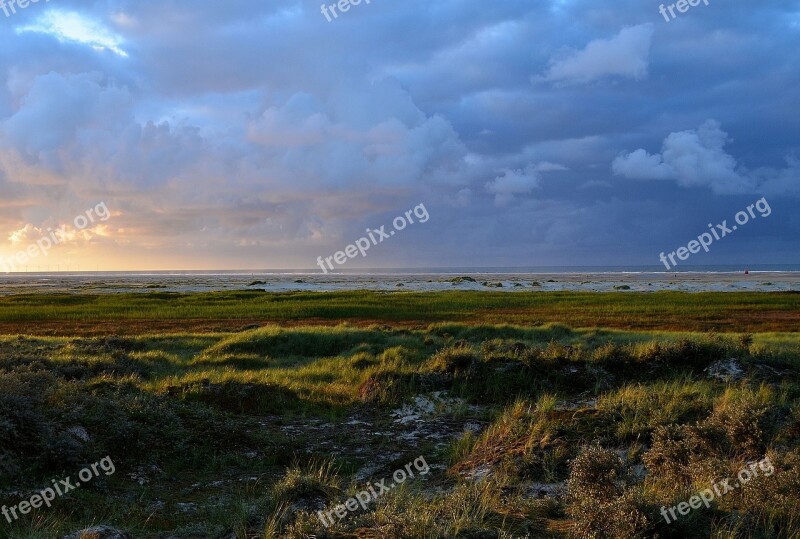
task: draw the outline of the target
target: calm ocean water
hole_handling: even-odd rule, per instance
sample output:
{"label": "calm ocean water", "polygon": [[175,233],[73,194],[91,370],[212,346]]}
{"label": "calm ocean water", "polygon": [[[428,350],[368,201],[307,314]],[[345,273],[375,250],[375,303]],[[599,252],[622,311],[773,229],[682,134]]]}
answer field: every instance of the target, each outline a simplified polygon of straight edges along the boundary
{"label": "calm ocean water", "polygon": [[[763,264],[750,266],[718,265],[701,265],[680,267],[673,270],[666,270],[660,265],[624,266],[541,266],[519,267],[470,267],[448,268],[392,268],[360,269],[349,271],[337,270],[334,275],[428,275],[432,274],[447,275],[496,274],[553,274],[640,273],[672,274],[689,273],[738,273],[748,270],[752,272],[800,272],[800,264]],[[161,275],[166,276],[193,276],[198,275],[213,276],[258,275],[323,275],[318,269],[267,269],[245,270],[177,270],[86,272],[30,272],[6,274],[6,276],[79,276],[108,277]]]}
{"label": "calm ocean water", "polygon": [[[694,292],[701,291],[800,291],[800,265],[762,265],[745,268],[730,266],[688,266],[679,271],[666,271],[659,266],[541,267],[517,268],[449,268],[379,269],[324,274],[307,270],[244,270],[194,271],[16,273],[0,275],[0,294],[43,293],[192,292],[197,291],[261,290],[280,292],[357,290],[404,291],[484,290],[516,292],[523,291],[555,291],[570,290],[608,292],[675,290]],[[456,279],[463,276],[470,279]]]}

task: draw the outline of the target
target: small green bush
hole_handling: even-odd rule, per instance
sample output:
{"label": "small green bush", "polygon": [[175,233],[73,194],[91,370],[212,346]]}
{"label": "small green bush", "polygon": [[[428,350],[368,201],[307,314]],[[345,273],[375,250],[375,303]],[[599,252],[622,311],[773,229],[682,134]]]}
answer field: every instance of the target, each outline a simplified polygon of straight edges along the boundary
{"label": "small green bush", "polygon": [[468,346],[460,346],[441,350],[434,355],[429,361],[430,368],[435,372],[457,375],[462,375],[467,374],[476,367],[479,357],[475,350]]}

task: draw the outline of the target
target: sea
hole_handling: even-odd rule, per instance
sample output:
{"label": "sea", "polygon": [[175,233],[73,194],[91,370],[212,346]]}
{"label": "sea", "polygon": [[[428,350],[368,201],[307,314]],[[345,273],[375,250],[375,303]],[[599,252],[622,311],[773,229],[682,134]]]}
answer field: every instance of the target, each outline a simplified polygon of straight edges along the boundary
{"label": "sea", "polygon": [[717,291],[761,291],[765,292],[800,291],[800,264],[780,265],[728,266],[691,266],[667,271],[661,266],[555,266],[525,267],[421,268],[371,269],[323,274],[320,270],[274,270],[211,270],[56,272],[0,273],[0,295],[36,293],[96,294],[173,292],[177,293],[244,290],[264,290],[274,292],[323,292],[357,290],[370,290],[387,292],[464,290],[506,292],[541,291],[646,292],[669,290],[692,292]]}

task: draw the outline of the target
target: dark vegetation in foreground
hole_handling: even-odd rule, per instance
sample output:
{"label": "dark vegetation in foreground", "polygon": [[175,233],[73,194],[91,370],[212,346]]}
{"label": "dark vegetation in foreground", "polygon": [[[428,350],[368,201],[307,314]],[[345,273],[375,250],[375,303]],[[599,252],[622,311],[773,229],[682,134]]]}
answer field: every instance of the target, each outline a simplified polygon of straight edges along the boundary
{"label": "dark vegetation in foreground", "polygon": [[[58,500],[51,510],[41,510],[13,525],[9,537],[53,537],[98,521],[130,530],[133,536],[192,537],[343,537],[368,528],[381,537],[636,537],[794,537],[799,532],[800,470],[797,364],[793,354],[775,352],[744,337],[654,340],[635,334],[577,333],[559,325],[539,328],[442,326],[416,331],[373,328],[265,329],[231,335],[88,339],[7,338],[0,343],[4,359],[0,373],[0,468],[5,504],[14,505],[49,479],[69,476],[86,464],[111,455],[118,472]],[[383,429],[398,429],[388,412],[415,397],[444,390],[457,401],[431,412],[432,421],[474,420],[482,428],[465,430],[442,447],[432,437],[398,455],[391,439],[362,455],[344,453],[333,459],[315,447],[314,434],[280,429],[315,418],[342,425],[340,435],[348,435],[344,418],[352,415]],[[415,454],[424,454],[436,472],[378,500],[368,512],[358,512],[326,531],[314,513],[342,502],[359,486],[350,479],[361,465],[376,465],[376,481]],[[768,454],[777,472],[668,526],[660,519],[658,507],[674,505]],[[711,380],[703,371],[717,361],[736,357],[745,377],[736,383]],[[273,429],[262,422],[268,417],[278,418]],[[88,434],[89,442],[75,434],[77,428]]]}
{"label": "dark vegetation in foreground", "polygon": [[[103,476],[10,524],[0,520],[0,537],[19,539],[59,538],[92,525],[107,524],[138,538],[264,538],[271,537],[496,538],[529,537],[792,538],[800,536],[800,338],[797,334],[688,334],[576,330],[557,324],[516,326],[440,323],[417,329],[379,325],[368,327],[266,327],[234,333],[152,334],[128,337],[49,337],[11,336],[0,338],[0,505],[14,506],[55,479],[74,477],[82,467],[110,455],[117,467],[113,476]],[[330,510],[422,454],[432,470],[325,528],[315,513]],[[676,505],[767,455],[776,470],[668,525],[659,508]]]}

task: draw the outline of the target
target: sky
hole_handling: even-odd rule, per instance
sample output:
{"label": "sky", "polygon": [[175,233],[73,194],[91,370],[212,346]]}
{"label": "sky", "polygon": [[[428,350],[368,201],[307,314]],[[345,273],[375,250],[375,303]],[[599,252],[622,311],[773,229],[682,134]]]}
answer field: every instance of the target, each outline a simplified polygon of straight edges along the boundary
{"label": "sky", "polygon": [[[738,212],[752,208],[746,223],[678,265],[800,264],[800,0],[703,0],[683,12],[651,0],[435,0],[376,0],[322,10],[320,0],[41,0],[24,6],[5,0],[0,6],[0,247],[6,270],[319,269],[316,264],[383,226],[395,233],[336,269],[383,268],[661,265],[659,254],[674,252],[725,220],[730,229]],[[414,208],[430,217],[396,230],[393,223]]]}

